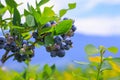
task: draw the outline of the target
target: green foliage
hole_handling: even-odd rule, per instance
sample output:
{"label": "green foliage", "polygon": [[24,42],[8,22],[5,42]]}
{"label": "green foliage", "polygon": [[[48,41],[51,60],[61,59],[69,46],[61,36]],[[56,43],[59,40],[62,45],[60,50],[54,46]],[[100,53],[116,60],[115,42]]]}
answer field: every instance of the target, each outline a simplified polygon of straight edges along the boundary
{"label": "green foliage", "polygon": [[45,46],[50,46],[54,44],[54,41],[53,36],[49,35],[45,37]]}
{"label": "green foliage", "polygon": [[115,54],[118,53],[118,48],[113,46],[111,47],[110,48],[109,46],[108,51]]}
{"label": "green foliage", "polygon": [[94,46],[91,44],[87,44],[89,45],[85,46],[85,52],[89,55],[95,54],[99,53],[99,50]]}
{"label": "green foliage", "polygon": [[42,5],[44,5],[46,3],[50,1],[51,0],[42,0],[36,5],[39,7]]}
{"label": "green foliage", "polygon": [[62,9],[59,11],[59,15],[60,17],[64,16],[67,12],[69,10],[76,8],[76,3],[69,3],[68,6],[70,8],[66,9]]}
{"label": "green foliage", "polygon": [[21,16],[18,10],[16,9],[18,8],[14,8],[13,21],[13,25],[20,25],[21,19],[21,17],[19,16]]}
{"label": "green foliage", "polygon": [[60,17],[64,16],[67,12],[68,9],[61,9],[59,12]]}
{"label": "green foliage", "polygon": [[35,21],[33,16],[31,15],[27,15],[26,17],[26,21],[27,25],[31,27],[34,26],[35,26]]}
{"label": "green foliage", "polygon": [[70,3],[68,4],[69,8],[69,9],[73,9],[76,8],[76,3]]}
{"label": "green foliage", "polygon": [[13,0],[5,0],[7,5],[12,8],[16,8],[17,7],[17,3]]}
{"label": "green foliage", "polygon": [[71,29],[72,25],[72,20],[63,20],[65,21],[61,21],[57,26],[56,24],[55,31],[55,35],[59,35],[65,33],[66,33]]}

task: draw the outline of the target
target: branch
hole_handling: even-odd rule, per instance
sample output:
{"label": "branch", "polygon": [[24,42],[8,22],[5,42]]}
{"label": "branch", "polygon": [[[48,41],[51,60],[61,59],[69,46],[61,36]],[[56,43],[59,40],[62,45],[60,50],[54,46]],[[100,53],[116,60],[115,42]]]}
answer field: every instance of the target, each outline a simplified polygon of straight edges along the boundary
{"label": "branch", "polygon": [[1,62],[4,63],[10,58],[16,54],[12,54],[8,56]]}
{"label": "branch", "polygon": [[4,63],[6,59],[9,52],[10,51],[6,51],[4,55],[2,56],[1,61],[3,63]]}

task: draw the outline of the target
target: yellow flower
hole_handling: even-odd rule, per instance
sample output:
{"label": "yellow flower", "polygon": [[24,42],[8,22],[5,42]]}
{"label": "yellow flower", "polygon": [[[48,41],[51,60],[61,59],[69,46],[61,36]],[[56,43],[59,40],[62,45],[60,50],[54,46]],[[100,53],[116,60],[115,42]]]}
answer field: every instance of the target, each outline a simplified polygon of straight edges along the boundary
{"label": "yellow flower", "polygon": [[97,56],[93,57],[89,57],[89,61],[92,62],[100,63],[101,59],[101,57],[100,56]]}

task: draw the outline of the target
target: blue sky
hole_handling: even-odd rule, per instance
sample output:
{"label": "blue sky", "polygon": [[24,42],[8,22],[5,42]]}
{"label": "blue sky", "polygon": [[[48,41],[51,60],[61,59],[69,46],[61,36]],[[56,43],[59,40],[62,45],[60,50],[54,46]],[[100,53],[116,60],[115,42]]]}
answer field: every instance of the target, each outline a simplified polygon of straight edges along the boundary
{"label": "blue sky", "polygon": [[[76,2],[77,4],[77,5],[76,9],[70,11],[64,16],[67,17],[75,19],[75,24],[77,27],[76,35],[72,38],[73,42],[74,42],[74,46],[71,50],[66,52],[66,56],[63,58],[52,58],[49,56],[49,52],[48,54],[42,46],[39,50],[37,47],[36,52],[36,56],[33,58],[31,63],[34,64],[39,64],[41,65],[46,64],[46,63],[51,65],[55,63],[57,66],[62,67],[67,64],[73,64],[72,60],[87,61],[87,57],[84,51],[84,46],[88,44],[94,44],[97,48],[99,45],[103,45],[107,47],[114,46],[118,47],[120,49],[120,10],[120,0],[58,0],[52,0],[47,4],[45,6],[55,5],[53,9],[58,13],[59,10],[63,8],[67,8],[68,7],[67,4],[72,2]],[[24,64],[22,63],[12,62],[14,61],[10,60],[4,65],[7,66],[9,68],[16,69],[20,68],[21,69]],[[23,2],[24,4],[20,7],[19,8],[20,12],[23,13],[23,8],[26,8],[27,5],[26,5],[28,1],[31,5],[34,5],[34,0],[14,0],[18,2],[18,3]],[[108,52],[104,55],[106,56],[110,56],[109,55],[116,57],[120,57],[120,55],[119,53],[115,55],[112,54]],[[6,17],[10,14],[6,13],[4,16],[5,17]],[[4,4],[4,0],[0,0],[3,2]],[[1,50],[0,53],[2,52]],[[24,22],[24,19],[23,20]]]}

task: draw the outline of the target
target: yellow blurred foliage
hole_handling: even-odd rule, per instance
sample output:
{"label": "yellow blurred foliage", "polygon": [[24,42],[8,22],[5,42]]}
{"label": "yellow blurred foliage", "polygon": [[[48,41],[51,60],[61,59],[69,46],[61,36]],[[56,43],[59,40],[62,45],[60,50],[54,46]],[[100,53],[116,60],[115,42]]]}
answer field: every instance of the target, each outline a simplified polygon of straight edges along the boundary
{"label": "yellow blurred foliage", "polygon": [[116,62],[110,61],[109,62],[111,65],[114,71],[119,72],[120,72],[120,66],[115,63]]}
{"label": "yellow blurred foliage", "polygon": [[74,80],[73,76],[71,76],[73,75],[67,72],[62,73],[64,74],[64,80]]}
{"label": "yellow blurred foliage", "polygon": [[89,57],[89,61],[92,62],[100,63],[101,59],[101,57],[100,56],[97,56],[93,57]]}

